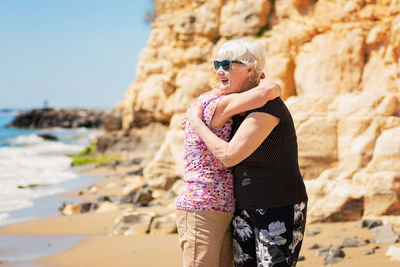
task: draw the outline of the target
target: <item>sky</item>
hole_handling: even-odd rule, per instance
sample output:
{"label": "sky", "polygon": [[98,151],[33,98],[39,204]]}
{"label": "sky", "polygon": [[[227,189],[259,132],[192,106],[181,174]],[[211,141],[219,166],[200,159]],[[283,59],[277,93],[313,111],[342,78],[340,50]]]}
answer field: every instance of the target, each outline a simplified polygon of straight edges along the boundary
{"label": "sky", "polygon": [[121,101],[128,86],[135,80],[137,60],[140,52],[146,45],[152,25],[145,21],[145,14],[153,9],[151,0],[0,0],[0,108],[42,108],[46,100],[49,107],[61,108],[111,108]]}

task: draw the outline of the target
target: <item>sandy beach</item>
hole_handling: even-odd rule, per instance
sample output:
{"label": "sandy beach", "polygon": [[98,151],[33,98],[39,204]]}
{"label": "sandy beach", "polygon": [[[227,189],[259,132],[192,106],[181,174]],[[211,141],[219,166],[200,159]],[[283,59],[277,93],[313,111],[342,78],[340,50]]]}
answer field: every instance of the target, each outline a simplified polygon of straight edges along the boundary
{"label": "sandy beach", "polygon": [[[177,234],[161,235],[152,235],[114,236],[110,234],[116,218],[122,210],[114,210],[109,212],[97,213],[84,213],[68,216],[60,216],[38,219],[5,226],[0,229],[0,233],[4,249],[0,256],[4,266],[135,266],[139,267],[154,266],[168,266],[172,267],[181,266],[181,252],[179,247]],[[315,243],[323,247],[329,244],[333,246],[341,244],[345,237],[356,237],[361,241],[374,240],[374,232],[365,228],[356,228],[356,222],[345,222],[341,223],[328,223],[308,224],[306,231],[313,230],[320,230],[319,234],[312,236],[306,235],[303,244],[301,254],[306,259],[297,263],[299,267],[324,266],[324,257],[316,257],[316,249],[310,249]],[[392,261],[384,254],[391,245],[370,243],[359,247],[349,248],[344,248],[345,259],[334,266],[382,266],[389,267],[400,266],[400,262]],[[68,196],[78,196],[80,191],[82,201],[94,199],[99,195],[107,193],[120,194],[119,186],[124,184],[124,180],[120,176],[130,170],[130,167],[119,167],[112,171],[108,168],[98,168],[86,172],[86,175],[103,174],[103,178],[93,180],[99,189],[94,193],[88,194],[88,188],[62,194]],[[14,253],[16,261],[7,261],[3,260],[7,252]],[[380,247],[371,255],[366,255],[366,252],[376,246]],[[22,255],[27,253],[36,254],[24,261]],[[14,240],[14,245],[6,246],[7,240]]]}

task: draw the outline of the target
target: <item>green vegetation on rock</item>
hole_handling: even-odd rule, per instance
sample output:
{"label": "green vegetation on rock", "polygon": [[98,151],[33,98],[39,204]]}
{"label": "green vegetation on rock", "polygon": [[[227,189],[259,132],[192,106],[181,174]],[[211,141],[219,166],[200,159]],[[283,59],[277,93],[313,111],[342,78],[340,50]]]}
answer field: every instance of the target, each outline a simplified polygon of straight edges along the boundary
{"label": "green vegetation on rock", "polygon": [[114,161],[117,160],[121,160],[121,156],[97,155],[90,156],[86,155],[73,155],[71,156],[73,160],[71,163],[71,167],[84,165],[92,163],[96,163],[101,166],[102,165],[106,165],[110,164]]}
{"label": "green vegetation on rock", "polygon": [[27,186],[19,185],[18,184],[17,188],[22,189],[32,188],[40,186],[40,184],[28,184]]}
{"label": "green vegetation on rock", "polygon": [[85,147],[82,151],[75,155],[70,155],[70,156],[73,160],[71,163],[71,167],[79,166],[88,164],[95,163],[100,166],[105,165],[111,164],[113,161],[117,160],[121,160],[121,156],[109,155],[104,155],[96,153],[97,149],[97,147],[94,143],[89,146]]}
{"label": "green vegetation on rock", "polygon": [[89,155],[94,154],[97,150],[97,146],[93,144],[91,144],[91,145],[84,148],[78,155]]}

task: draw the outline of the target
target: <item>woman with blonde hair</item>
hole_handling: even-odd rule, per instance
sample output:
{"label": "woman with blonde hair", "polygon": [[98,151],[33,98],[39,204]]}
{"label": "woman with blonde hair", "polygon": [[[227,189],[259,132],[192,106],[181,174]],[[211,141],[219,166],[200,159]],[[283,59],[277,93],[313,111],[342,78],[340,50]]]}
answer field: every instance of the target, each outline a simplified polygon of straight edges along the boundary
{"label": "woman with blonde hair", "polygon": [[[204,111],[201,104],[193,105],[186,114],[192,128],[206,145],[209,152],[221,162],[226,167],[233,167],[234,183],[234,193],[236,201],[236,210],[232,221],[233,229],[233,248],[235,265],[240,267],[251,266],[295,266],[300,250],[305,229],[307,197],[306,190],[299,169],[298,162],[297,139],[294,124],[290,113],[282,99],[278,97],[257,108],[250,108],[244,113],[237,112],[233,117],[232,137],[229,141],[219,136],[203,122]],[[218,79],[223,83],[231,80],[229,72],[217,70]],[[222,55],[223,59],[237,60],[228,52]],[[244,92],[249,94],[252,90],[245,91],[249,88],[243,85]],[[249,71],[247,74],[250,80],[254,72]],[[226,116],[218,122],[225,123]]]}

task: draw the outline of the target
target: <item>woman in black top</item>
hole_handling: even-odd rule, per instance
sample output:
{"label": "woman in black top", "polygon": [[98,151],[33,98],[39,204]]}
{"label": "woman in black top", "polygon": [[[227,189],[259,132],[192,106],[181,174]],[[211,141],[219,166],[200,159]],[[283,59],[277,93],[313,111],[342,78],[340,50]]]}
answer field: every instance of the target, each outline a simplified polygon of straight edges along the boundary
{"label": "woman in black top", "polygon": [[202,109],[197,106],[192,106],[186,115],[192,126],[213,154],[227,167],[234,166],[236,209],[235,215],[232,221],[233,229],[234,258],[236,266],[295,266],[297,261],[303,238],[306,219],[307,196],[304,184],[299,170],[298,161],[296,134],[292,118],[285,104],[279,97],[261,107],[233,117],[232,139],[228,143],[219,138],[201,121]]}

